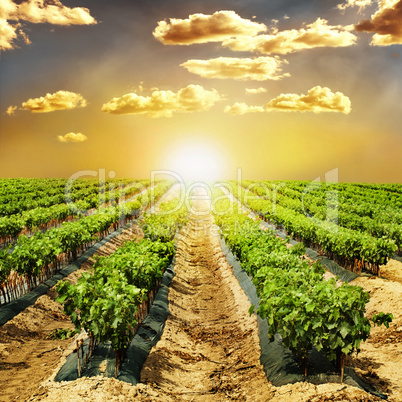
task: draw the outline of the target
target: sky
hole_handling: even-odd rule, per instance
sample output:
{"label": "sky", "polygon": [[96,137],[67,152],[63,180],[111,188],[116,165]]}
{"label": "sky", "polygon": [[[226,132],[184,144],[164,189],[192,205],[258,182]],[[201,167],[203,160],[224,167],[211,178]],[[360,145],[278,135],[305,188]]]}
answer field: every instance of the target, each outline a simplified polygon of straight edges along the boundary
{"label": "sky", "polygon": [[65,177],[105,173],[110,177],[148,178],[163,172],[188,179],[233,179],[237,177],[253,180],[312,180],[336,172],[337,180],[348,182],[402,183],[402,0],[144,0],[0,0],[0,177]]}

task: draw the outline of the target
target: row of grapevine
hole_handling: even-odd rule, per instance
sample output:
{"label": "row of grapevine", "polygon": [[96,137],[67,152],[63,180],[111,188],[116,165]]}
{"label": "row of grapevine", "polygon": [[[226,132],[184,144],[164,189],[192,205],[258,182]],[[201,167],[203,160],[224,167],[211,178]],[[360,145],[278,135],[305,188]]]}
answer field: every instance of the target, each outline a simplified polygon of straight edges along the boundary
{"label": "row of grapevine", "polygon": [[[219,197],[215,207],[216,211],[215,218],[216,222],[221,229],[227,244],[240,260],[242,267],[252,279],[260,299],[256,312],[262,319],[267,319],[269,326],[269,338],[271,342],[277,332],[281,336],[283,345],[289,349],[297,358],[305,375],[307,374],[309,352],[313,347],[324,352],[330,360],[335,360],[343,380],[345,356],[359,350],[360,344],[369,337],[371,326],[369,319],[365,317],[365,307],[370,295],[360,287],[344,283],[338,288],[334,277],[326,282],[323,278],[324,268],[318,263],[311,265],[299,257],[306,252],[302,244],[288,249],[284,241],[276,237],[273,231],[265,231],[260,228],[258,223],[245,215],[237,205],[222,197],[222,192],[218,188],[213,196]],[[380,326],[383,322],[387,327],[393,315],[381,313],[377,316],[373,316],[372,321]],[[254,310],[254,305],[250,312]]]}
{"label": "row of grapevine", "polygon": [[74,222],[65,222],[58,228],[51,229],[44,233],[39,231],[30,237],[23,235],[19,236],[12,252],[10,254],[7,249],[2,250],[0,257],[0,288],[2,293],[3,303],[7,303],[18,298],[29,291],[40,283],[48,279],[72,259],[75,259],[95,243],[111,232],[124,225],[129,221],[138,217],[141,209],[144,210],[150,207],[152,203],[163,195],[171,186],[172,182],[160,182],[156,187],[147,191],[136,200],[116,207],[109,207]]}
{"label": "row of grapevine", "polygon": [[337,191],[339,197],[340,205],[347,204],[358,206],[364,204],[373,206],[367,210],[359,209],[361,216],[372,216],[378,212],[378,207],[382,207],[394,209],[398,209],[402,207],[402,184],[376,184],[354,183],[341,183],[314,181],[262,181],[258,182],[245,180],[241,183],[247,186],[250,184],[258,184],[292,198],[301,198],[309,194],[315,194],[326,193],[329,191]]}
{"label": "row of grapevine", "polygon": [[69,202],[74,202],[78,200],[85,200],[99,204],[99,194],[107,193],[111,190],[114,191],[113,199],[119,196],[120,190],[130,186],[133,180],[125,179],[120,179],[101,181],[94,179],[80,179],[76,180],[58,179],[0,179],[0,216],[8,216],[18,214],[28,210],[40,207],[48,207],[66,202],[66,195],[70,199]]}
{"label": "row of grapevine", "polygon": [[77,284],[73,285],[68,282],[60,282],[57,287],[59,295],[57,300],[64,304],[64,312],[70,316],[78,331],[84,329],[96,343],[104,343],[110,341],[116,356],[115,371],[116,376],[128,345],[135,334],[147,308],[146,303],[159,286],[164,271],[171,262],[175,253],[173,238],[177,230],[185,223],[187,214],[186,208],[174,208],[176,199],[166,203],[162,203],[160,213],[146,216],[142,224],[145,238],[138,242],[130,241],[109,257],[102,257],[97,260],[92,273],[84,273],[79,279]]}
{"label": "row of grapevine", "polygon": [[[402,195],[376,190],[364,189],[364,196],[358,193],[363,191],[353,185],[344,183],[340,184],[329,184],[318,182],[313,182],[308,185],[301,186],[300,182],[284,182],[280,183],[270,182],[259,182],[243,181],[242,185],[263,198],[273,201],[282,206],[294,210],[299,213],[313,216],[318,219],[332,221],[343,227],[367,233],[374,237],[394,240],[400,252],[402,248]],[[394,185],[396,191],[398,186]]]}
{"label": "row of grapevine", "polygon": [[369,269],[373,273],[378,275],[380,265],[386,264],[389,258],[393,256],[398,248],[393,240],[381,238],[377,239],[367,234],[341,227],[332,222],[319,220],[313,217],[308,217],[292,209],[281,206],[269,200],[262,199],[251,192],[238,185],[229,185],[230,189],[239,200],[245,205],[257,213],[264,219],[272,223],[282,225],[290,235],[303,242],[309,247],[317,249],[321,254],[325,254],[347,269],[360,273],[363,268]]}
{"label": "row of grapevine", "polygon": [[[56,204],[49,207],[39,207],[27,210],[19,214],[0,217],[0,244],[6,244],[14,241],[17,236],[25,229],[26,233],[31,233],[39,228],[46,230],[59,225],[66,220],[71,220],[77,217],[93,213],[95,208],[118,205],[119,201],[123,201],[127,198],[139,193],[144,188],[150,184],[150,180],[143,180],[131,184],[124,188],[119,188],[117,195],[114,188],[112,192],[96,194],[89,193],[82,189],[81,200],[75,197],[64,198],[64,202],[69,202],[67,203]],[[74,198],[75,202],[70,202]]]}
{"label": "row of grapevine", "polygon": [[[402,217],[401,213],[402,203],[402,193],[397,191],[402,186],[396,184],[393,192],[387,191],[373,190],[369,188],[365,189],[349,183],[302,182],[294,181],[263,181],[259,182],[244,180],[241,184],[251,190],[256,192],[261,196],[271,198],[273,193],[279,197],[286,197],[290,199],[294,199],[302,202],[302,204],[295,204],[301,208],[299,212],[305,212],[309,207],[309,203],[316,203],[321,206],[335,202],[341,212],[351,212],[359,216],[380,219],[385,222],[390,223],[402,223]],[[387,185],[377,185],[381,187]]]}

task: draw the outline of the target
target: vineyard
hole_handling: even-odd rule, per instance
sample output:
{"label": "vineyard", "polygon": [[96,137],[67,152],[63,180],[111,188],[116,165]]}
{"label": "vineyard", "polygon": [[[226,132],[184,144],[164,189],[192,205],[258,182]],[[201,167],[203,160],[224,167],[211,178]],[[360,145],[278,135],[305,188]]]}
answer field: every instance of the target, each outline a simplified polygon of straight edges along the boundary
{"label": "vineyard", "polygon": [[[2,400],[75,400],[112,399],[123,395],[126,400],[245,400],[300,401],[349,400],[370,401],[387,399],[395,402],[402,399],[402,376],[399,368],[402,356],[402,185],[330,183],[287,181],[225,181],[187,191],[186,185],[169,181],[125,180],[0,179],[0,361]],[[320,263],[322,256],[341,269],[354,273],[353,280],[343,282]],[[60,372],[68,372],[70,382],[59,382]],[[317,256],[314,262],[306,250],[312,250]],[[27,378],[33,378],[28,387],[23,386]],[[142,367],[134,360],[141,354]],[[167,320],[161,309],[166,305]]]}
{"label": "vineyard", "polygon": [[[69,192],[65,199],[73,202],[52,205],[47,208],[39,207],[43,202],[35,200],[40,197],[46,198],[54,192],[48,184],[33,193],[32,198],[26,198],[26,202],[19,202],[15,209],[12,205],[18,193],[11,196],[4,196],[4,213],[13,212],[1,218],[0,227],[4,230],[0,233],[4,243],[1,251],[0,282],[2,294],[0,305],[16,299],[29,291],[40,283],[45,281],[72,261],[76,259],[97,242],[118,228],[123,226],[129,221],[138,217],[141,209],[150,206],[151,194],[158,199],[171,185],[171,183],[159,183],[154,188],[145,190],[133,200],[124,198],[137,194],[144,185],[150,185],[147,181],[139,182],[125,188],[105,193],[105,188],[115,187],[113,183],[98,186],[92,181],[85,181]],[[53,202],[60,201],[60,197],[64,198],[64,190],[52,197]],[[23,187],[19,187],[20,194],[28,191]],[[17,209],[24,212],[18,214],[12,214]],[[68,183],[65,183],[66,189],[70,190]],[[7,184],[2,190],[7,192]]]}

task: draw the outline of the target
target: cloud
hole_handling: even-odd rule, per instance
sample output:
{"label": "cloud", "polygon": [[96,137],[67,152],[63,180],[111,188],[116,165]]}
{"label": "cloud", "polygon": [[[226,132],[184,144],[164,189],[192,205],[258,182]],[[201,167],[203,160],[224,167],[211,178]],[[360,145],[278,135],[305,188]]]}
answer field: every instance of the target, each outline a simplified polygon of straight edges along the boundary
{"label": "cloud", "polygon": [[268,28],[263,24],[256,23],[242,18],[233,11],[218,11],[211,15],[199,14],[191,14],[188,19],[180,19],[170,18],[169,22],[165,21],[159,21],[157,26],[153,33],[154,37],[158,40],[167,45],[187,45],[197,43],[218,42],[231,37],[235,37],[243,35],[253,36],[261,32],[265,32]]}
{"label": "cloud", "polygon": [[268,102],[267,106],[267,110],[294,111],[312,111],[316,113],[323,112],[341,112],[347,114],[351,112],[351,103],[349,98],[340,92],[333,93],[329,88],[317,86],[308,91],[308,95],[286,94],[282,94]]}
{"label": "cloud", "polygon": [[58,25],[88,25],[97,23],[95,19],[91,16],[89,11],[87,8],[79,7],[70,8],[65,6],[58,0],[47,1],[43,0],[30,0],[23,2],[19,5],[15,15],[11,14],[10,18],[13,19],[15,18],[25,20],[34,23],[48,23]]}
{"label": "cloud", "polygon": [[242,115],[247,113],[258,112],[283,111],[297,111],[301,112],[310,111],[317,113],[324,112],[341,112],[347,114],[351,112],[351,103],[349,98],[340,92],[333,93],[329,88],[317,86],[308,91],[308,95],[286,94],[281,94],[267,103],[265,107],[261,106],[251,106],[244,103],[237,102],[231,106],[227,106],[224,110],[225,113],[236,115]]}
{"label": "cloud", "polygon": [[344,10],[351,7],[359,7],[359,11],[369,6],[373,3],[373,0],[346,0],[346,3],[338,4],[337,7],[338,9],[343,10]]}
{"label": "cloud", "polygon": [[1,0],[0,14],[0,18],[2,19],[6,19],[8,16],[16,11],[18,7],[17,3],[16,5],[12,0]]}
{"label": "cloud", "polygon": [[34,113],[46,113],[58,110],[65,110],[86,107],[87,103],[83,96],[77,93],[66,91],[61,90],[53,94],[48,93],[43,97],[33,99],[29,99],[25,102],[22,103],[22,108],[29,110]]}
{"label": "cloud", "polygon": [[18,26],[12,26],[12,25],[8,23],[6,19],[0,18],[0,50],[8,50],[13,48],[12,42],[17,38],[18,34],[17,35],[17,30]]}
{"label": "cloud", "polygon": [[215,89],[211,90],[207,90],[198,85],[190,85],[181,89],[177,93],[167,90],[154,90],[150,96],[142,96],[135,93],[130,93],[118,98],[114,98],[102,106],[102,111],[107,113],[116,114],[138,114],[147,115],[151,117],[171,117],[174,113],[179,112],[183,113],[188,112],[192,112],[208,110],[217,102],[224,99]]}
{"label": "cloud", "polygon": [[355,27],[356,31],[362,32],[360,31],[374,33],[372,40],[371,45],[376,46],[388,46],[394,44],[402,44],[402,0],[384,0],[379,3],[379,9],[371,16],[371,20],[364,20],[359,22]]}
{"label": "cloud", "polygon": [[6,111],[6,114],[10,116],[13,116],[18,107],[16,106],[9,106]]}
{"label": "cloud", "polygon": [[[31,43],[28,37],[22,28],[20,21],[24,21],[32,23],[47,23],[57,25],[89,25],[98,23],[90,14],[88,8],[78,7],[71,8],[64,5],[58,0],[30,0],[24,1],[19,4],[14,3],[12,0],[1,0],[0,13],[0,50],[9,50],[15,48],[14,40],[20,37],[28,44]],[[14,20],[14,23],[9,22]]]}
{"label": "cloud", "polygon": [[355,44],[356,36],[348,31],[349,27],[339,26],[333,26],[329,25],[327,20],[318,18],[315,22],[308,25],[304,28],[298,30],[294,29],[279,32],[274,30],[273,34],[260,35],[252,37],[248,36],[227,39],[223,41],[222,45],[236,51],[249,51],[258,52],[264,54],[287,54],[306,49],[310,49],[320,47],[347,47]]}
{"label": "cloud", "polygon": [[243,115],[249,113],[259,112],[263,112],[265,111],[264,107],[260,106],[250,106],[245,103],[237,102],[231,106],[226,106],[224,110],[224,112],[232,115]]}
{"label": "cloud", "polygon": [[246,90],[245,90],[247,94],[253,94],[266,93],[267,91],[267,89],[262,87],[258,88],[255,88],[257,89],[251,88],[246,88]]}
{"label": "cloud", "polygon": [[63,136],[59,135],[58,137],[58,141],[63,143],[72,142],[83,142],[87,140],[88,139],[84,134],[80,133],[75,133],[71,132],[71,133],[66,134]]}
{"label": "cloud", "polygon": [[192,59],[180,65],[185,68],[190,72],[206,78],[232,79],[239,80],[251,80],[262,81],[270,79],[277,80],[289,76],[289,74],[279,75],[282,71],[282,64],[287,62],[286,60],[282,61],[277,57],[261,57],[252,59],[250,58],[236,58],[220,57],[215,59],[203,60]]}

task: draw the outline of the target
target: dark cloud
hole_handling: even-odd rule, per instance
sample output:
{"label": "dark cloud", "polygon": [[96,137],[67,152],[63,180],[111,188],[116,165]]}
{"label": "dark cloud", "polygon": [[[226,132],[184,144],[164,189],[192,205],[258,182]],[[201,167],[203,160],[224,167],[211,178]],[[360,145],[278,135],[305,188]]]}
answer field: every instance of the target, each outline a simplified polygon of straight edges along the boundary
{"label": "dark cloud", "polygon": [[355,27],[356,31],[375,33],[371,44],[378,46],[386,46],[394,44],[402,44],[402,0],[399,0],[393,4],[390,1],[381,3],[380,9],[376,13],[371,16],[371,20],[361,20]]}

